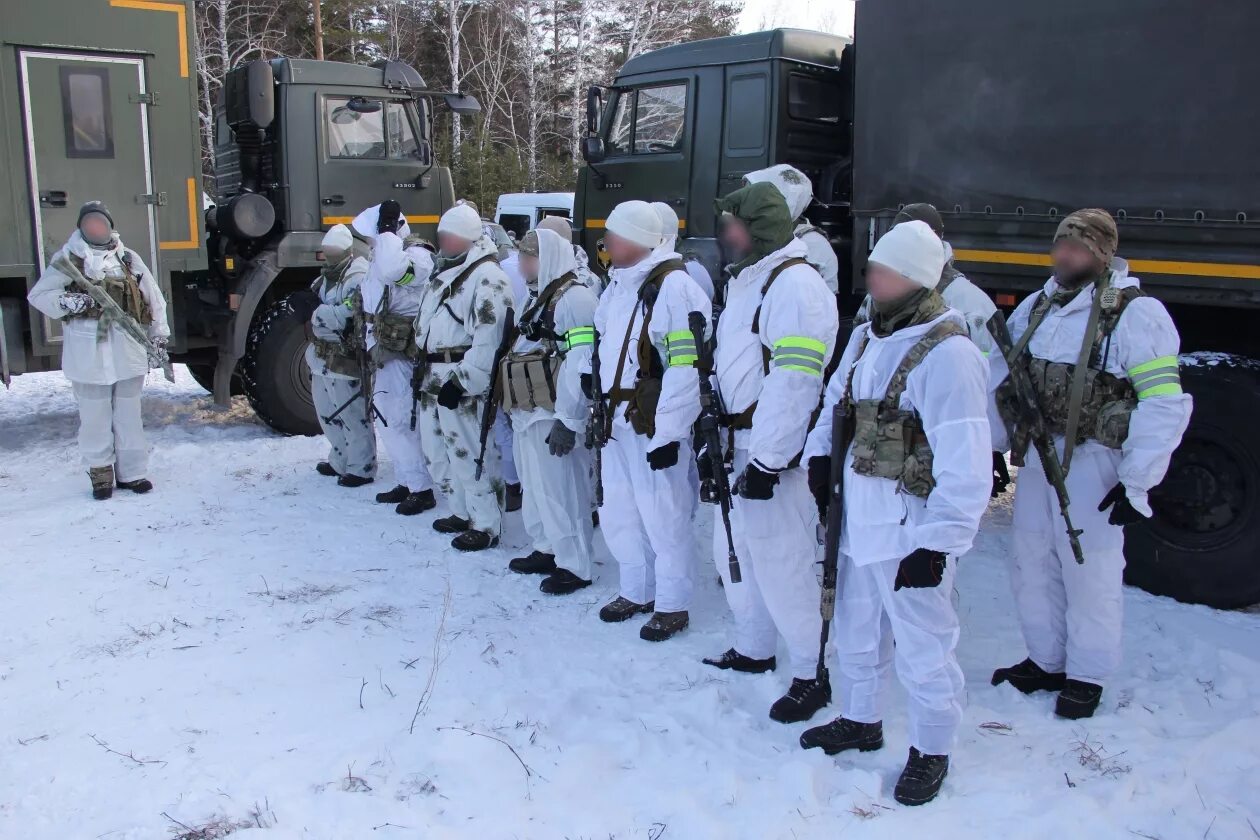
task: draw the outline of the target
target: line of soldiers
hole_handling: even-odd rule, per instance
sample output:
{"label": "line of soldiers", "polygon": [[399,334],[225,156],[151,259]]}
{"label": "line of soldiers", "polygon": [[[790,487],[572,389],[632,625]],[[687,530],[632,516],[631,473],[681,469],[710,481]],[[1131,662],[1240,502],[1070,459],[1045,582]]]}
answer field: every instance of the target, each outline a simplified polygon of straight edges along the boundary
{"label": "line of soldiers", "polygon": [[[609,284],[600,293],[566,227],[555,221],[523,238],[518,259],[527,297],[518,302],[474,208],[460,204],[441,216],[436,249],[411,235],[397,206],[387,201],[324,237],[325,275],[315,284],[313,373],[316,395],[332,450],[324,471],[350,487],[370,482],[375,470],[374,418],[401,484],[378,498],[408,515],[436,507],[435,484],[452,511],[432,524],[466,552],[492,547],[500,536],[504,498],[497,448],[490,440],[496,408],[509,415],[532,552],[509,562],[512,572],[545,574],[541,590],[563,595],[591,585],[593,500],[619,576],[618,595],[599,611],[606,623],[647,615],[639,636],[661,642],[687,628],[697,568],[691,523],[701,495],[722,505],[714,520],[713,555],[734,620],[734,646],[705,663],[728,671],[774,671],[780,636],[789,654],[793,681],[769,714],[784,724],[809,720],[834,698],[825,658],[830,645],[838,669],[839,718],[801,734],[800,745],[831,753],[882,748],[882,698],[892,667],[909,696],[909,756],[893,795],[905,805],[929,802],[942,787],[962,713],[963,675],[954,656],[960,628],[951,592],[959,558],[970,550],[996,481],[991,451],[1008,451],[1020,471],[1014,501],[1013,591],[1029,657],[992,675],[1024,692],[1057,691],[1056,714],[1069,720],[1092,716],[1120,659],[1124,526],[1153,515],[1146,495],[1161,479],[1190,418],[1191,400],[1180,388],[1177,333],[1164,307],[1127,275],[1113,219],[1101,210],[1078,210],[1058,225],[1051,252],[1055,274],[1005,321],[954,268],[939,215],[926,204],[907,207],[868,257],[866,321],[855,327],[837,361],[836,300],[815,263],[783,186],[808,180],[778,167],[716,202],[730,277],[715,328],[712,302],[676,249],[677,217],[639,200],[619,204],[606,219]],[[30,296],[42,312],[69,317],[83,302],[51,268]],[[89,276],[128,299],[117,269],[88,262]],[[77,385],[86,442],[96,445],[97,410]],[[828,523],[821,587],[815,571],[818,521]],[[81,325],[102,350],[95,321]],[[372,249],[356,256],[355,234]],[[89,467],[101,457],[84,443]]]}

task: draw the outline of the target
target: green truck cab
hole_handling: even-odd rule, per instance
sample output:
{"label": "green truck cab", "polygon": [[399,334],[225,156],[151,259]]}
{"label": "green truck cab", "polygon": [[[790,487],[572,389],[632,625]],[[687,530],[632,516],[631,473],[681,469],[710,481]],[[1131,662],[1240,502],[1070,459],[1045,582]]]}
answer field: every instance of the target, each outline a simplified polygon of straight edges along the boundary
{"label": "green truck cab", "polygon": [[[1260,28],[1260,6],[1249,0],[1221,0],[1208,16],[1194,0],[1100,5],[1089,0],[1062,0],[1054,5],[962,0],[927,16],[915,0],[858,3],[853,43],[815,33],[781,30],[670,47],[631,59],[607,89],[593,89],[588,100],[588,131],[574,204],[584,246],[597,258],[603,220],[613,205],[628,198],[671,201],[685,221],[683,249],[699,253],[711,270],[722,264],[714,233],[713,198],[738,185],[741,172],[783,162],[805,171],[815,187],[809,218],[829,233],[841,265],[841,312],[853,313],[862,294],[865,258],[903,204],[928,200],[941,210],[958,266],[1008,310],[1050,275],[1049,244],[1062,214],[1086,205],[1109,209],[1120,225],[1120,252],[1147,292],[1165,301],[1182,336],[1182,383],[1195,400],[1194,416],[1163,482],[1151,495],[1156,518],[1126,531],[1127,580],[1156,593],[1224,608],[1260,603],[1260,440],[1250,428],[1260,410],[1260,337],[1253,325],[1260,302],[1260,160],[1255,141],[1260,126],[1247,85],[1260,75],[1260,56],[1249,40]],[[672,111],[657,103],[672,85]]]}
{"label": "green truck cab", "polygon": [[60,0],[42,4],[19,4],[5,13],[6,41],[0,45],[0,106],[6,116],[0,134],[0,293],[4,376],[59,367],[60,327],[27,308],[25,294],[75,226],[78,206],[90,199],[105,200],[124,239],[150,266],[168,298],[172,355],[223,403],[242,391],[263,421],[285,433],[317,433],[304,354],[304,328],[287,304],[288,295],[309,285],[321,266],[316,256],[323,231],[390,197],[400,203],[414,231],[433,236],[438,218],[454,201],[450,172],[437,161],[433,145],[433,110],[440,102],[460,114],[479,110],[472,98],[428,89],[416,70],[398,61],[371,66],[282,58],[245,64],[227,73],[214,125],[213,206],[204,208],[194,46],[194,3],[163,0]]}

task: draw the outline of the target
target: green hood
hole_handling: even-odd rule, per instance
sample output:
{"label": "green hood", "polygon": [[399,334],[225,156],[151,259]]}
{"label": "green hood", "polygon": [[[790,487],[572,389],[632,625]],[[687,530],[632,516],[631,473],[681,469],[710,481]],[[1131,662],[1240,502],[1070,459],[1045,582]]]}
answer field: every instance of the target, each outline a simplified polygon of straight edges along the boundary
{"label": "green hood", "polygon": [[757,182],[741,188],[716,201],[716,208],[719,213],[729,213],[743,221],[748,228],[752,239],[752,249],[744,259],[732,266],[731,271],[735,274],[789,244],[793,237],[794,222],[785,200],[776,187],[767,182]]}

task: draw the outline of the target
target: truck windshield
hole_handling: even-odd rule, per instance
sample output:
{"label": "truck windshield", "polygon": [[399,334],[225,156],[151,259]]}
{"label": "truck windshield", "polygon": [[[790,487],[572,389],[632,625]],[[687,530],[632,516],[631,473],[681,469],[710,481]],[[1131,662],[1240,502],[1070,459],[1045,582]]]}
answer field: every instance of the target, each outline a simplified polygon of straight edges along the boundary
{"label": "truck windshield", "polygon": [[381,108],[375,111],[354,110],[350,106],[350,99],[346,97],[328,97],[325,101],[325,119],[328,142],[328,155],[333,158],[411,160],[421,157],[421,152],[412,123],[407,114],[405,103],[400,101],[360,100],[380,104]]}
{"label": "truck windshield", "polygon": [[607,145],[611,154],[648,154],[678,151],[681,147],[685,125],[687,87],[685,83],[672,84],[622,91],[618,97],[608,136]]}

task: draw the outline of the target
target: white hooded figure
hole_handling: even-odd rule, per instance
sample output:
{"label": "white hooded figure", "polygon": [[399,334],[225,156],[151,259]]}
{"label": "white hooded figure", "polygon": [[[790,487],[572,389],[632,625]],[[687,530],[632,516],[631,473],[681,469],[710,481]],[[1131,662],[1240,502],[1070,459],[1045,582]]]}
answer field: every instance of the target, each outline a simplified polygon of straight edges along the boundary
{"label": "white hooded figure", "polygon": [[687,627],[694,587],[695,557],[691,521],[698,500],[688,473],[692,467],[691,429],[699,413],[697,349],[688,324],[689,312],[710,313],[710,300],[683,269],[671,267],[677,257],[660,249],[664,237],[657,214],[647,202],[627,201],[614,208],[607,221],[605,243],[614,266],[595,315],[600,373],[596,386],[606,400],[609,425],[602,461],[604,502],[599,515],[605,540],[620,569],[620,595],[601,610],[601,620],[618,623],[641,613],[654,613],[639,633],[642,639],[660,642]]}
{"label": "white hooded figure", "polygon": [[591,506],[591,451],[584,445],[589,404],[581,389],[581,371],[588,368],[594,341],[594,314],[599,301],[594,292],[579,281],[571,245],[551,230],[540,228],[527,233],[520,243],[521,263],[531,294],[518,319],[519,332],[500,388],[511,410],[513,434],[523,490],[523,520],[534,550],[528,556],[512,560],[508,567],[521,574],[548,574],[539,587],[547,594],[568,594],[591,584],[593,565]]}
{"label": "white hooded figure", "polygon": [[[729,431],[722,436],[733,441],[733,451],[722,454],[732,460],[735,489],[731,514],[734,550],[741,564],[741,581],[732,582],[726,534],[720,516],[714,516],[713,554],[735,622],[735,645],[724,654],[704,662],[718,668],[757,673],[773,669],[780,635],[786,642],[793,678],[787,694],[771,705],[770,718],[783,723],[806,721],[831,700],[831,687],[826,679],[818,679],[816,664],[821,624],[815,560],[817,511],[800,461],[806,436],[816,416],[828,364],[834,352],[839,320],[834,299],[817,271],[806,261],[806,244],[791,235],[791,216],[776,190],[765,184],[748,186],[718,201],[723,213],[721,236],[725,253],[742,257],[726,289],[726,303],[717,325],[714,367]],[[702,459],[706,476],[712,472],[712,460]]]}
{"label": "white hooded figure", "polygon": [[442,215],[438,228],[440,249],[433,274],[425,286],[416,323],[416,343],[425,372],[421,393],[421,429],[425,455],[451,509],[451,515],[434,521],[434,530],[455,535],[451,546],[464,551],[482,550],[497,544],[501,529],[501,496],[503,489],[498,450],[490,440],[482,452],[481,429],[493,368],[506,324],[506,313],[513,303],[509,280],[498,264],[496,246],[484,234],[478,214],[466,205],[457,205]]}
{"label": "white hooded figure", "polygon": [[[397,486],[376,496],[378,503],[395,504],[399,515],[416,515],[436,506],[432,479],[422,454],[418,427],[413,429],[411,420],[416,403],[413,395],[412,380],[415,365],[407,352],[430,258],[421,246],[406,247],[404,241],[411,236],[405,218],[383,219],[388,203],[364,210],[352,223],[355,230],[374,245],[369,269],[360,286],[361,301],[366,322],[366,345],[376,366],[375,379],[371,387],[380,437],[393,464]],[[397,225],[396,232],[387,228]]]}
{"label": "white hooded figure", "polygon": [[353,253],[354,240],[349,228],[338,223],[327,231],[321,243],[325,266],[310,288],[321,301],[311,316],[311,331],[315,340],[307,347],[306,358],[312,379],[312,396],[317,417],[330,445],[328,459],[316,465],[321,474],[338,476],[341,486],[356,487],[373,481],[376,471],[376,435],[373,421],[366,416],[361,394],[360,375],[353,348],[356,337],[352,336],[357,292],[369,269],[368,260]]}
{"label": "white hooded figure", "polygon": [[715,292],[713,280],[706,268],[693,256],[680,254],[678,250],[679,242],[678,232],[680,221],[674,210],[665,202],[653,202],[651,206],[659,217],[663,233],[663,241],[659,247],[663,253],[678,256],[683,260],[686,271],[712,302]]}
{"label": "white hooded figure", "polygon": [[[78,227],[28,294],[29,304],[48,318],[63,322],[61,369],[72,384],[80,415],[78,442],[82,463],[88,471],[95,499],[109,498],[115,485],[141,494],[153,488],[147,476],[149,452],[141,419],[141,390],[148,370],[166,361],[165,345],[170,334],[165,300],[157,282],[136,251],[126,248],[113,227],[113,219],[103,202],[89,202],[80,209]],[[103,289],[121,308],[123,315],[150,338],[147,346],[114,321],[75,283],[86,282]]]}
{"label": "white hooded figure", "polygon": [[805,219],[804,215],[813,198],[812,185],[808,177],[798,169],[787,164],[779,164],[768,168],[748,173],[743,177],[746,183],[768,182],[774,185],[782,194],[797,225],[793,234],[807,246],[808,260],[819,272],[833,296],[839,292],[838,270],[839,264],[837,256],[824,232]]}
{"label": "white hooded figure", "polygon": [[[1009,682],[1021,691],[1057,690],[1056,715],[1073,720],[1094,715],[1106,684],[1122,658],[1124,528],[1153,516],[1147,495],[1163,478],[1190,419],[1193,399],[1180,386],[1178,332],[1162,302],[1141,293],[1139,280],[1128,275],[1127,263],[1115,257],[1119,233],[1107,211],[1091,209],[1073,212],[1060,223],[1052,249],[1056,275],[1015,309],[1008,322],[1009,332],[1045,374],[1032,377],[1064,468],[1072,522],[1085,560],[1078,564],[1068,539],[1055,491],[1027,440],[1011,440],[996,399],[990,412],[995,449],[1011,448],[1012,461],[1027,460],[1018,473],[1013,512],[1012,587],[1029,658],[994,673],[993,683]],[[1086,392],[1111,391],[1089,412],[1083,397],[1077,420],[1092,416],[1100,422],[1078,422],[1071,456],[1066,453],[1069,401],[1039,391],[1042,381],[1065,383],[1055,390],[1066,398],[1083,349],[1096,379]],[[990,355],[990,386],[996,397],[1010,372],[1006,358],[997,352]],[[1102,424],[1101,419],[1113,407],[1128,415],[1123,423]],[[1124,431],[1107,435],[1106,426]]]}
{"label": "white hooded figure", "polygon": [[537,228],[553,231],[571,246],[574,256],[576,274],[579,281],[593,291],[597,296],[603,292],[603,282],[599,275],[591,269],[589,257],[579,244],[574,242],[574,233],[572,225],[568,219],[562,216],[550,215],[545,217],[538,223]]}
{"label": "white hooded figure", "polygon": [[828,385],[822,413],[806,444],[810,482],[821,508],[831,503],[829,481],[834,409],[843,399],[852,413],[853,440],[843,455],[844,506],[833,634],[841,678],[840,719],[802,734],[802,747],[823,747],[829,754],[847,749],[870,750],[882,746],[883,697],[893,664],[908,695],[910,755],[894,793],[902,804],[922,804],[935,796],[946,773],[962,713],[963,675],[954,653],[960,629],[951,596],[958,558],[969,551],[988,503],[991,485],[986,365],[957,312],[946,307],[935,292],[945,260],[940,240],[924,222],[912,221],[896,226],[877,242],[868,262],[867,279],[876,303],[873,320],[856,328]]}

